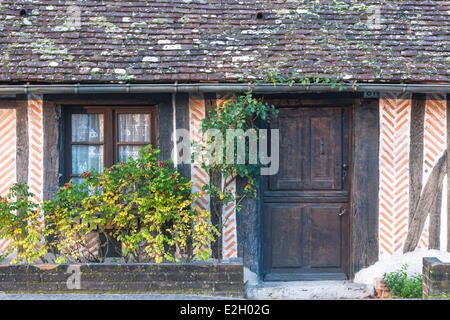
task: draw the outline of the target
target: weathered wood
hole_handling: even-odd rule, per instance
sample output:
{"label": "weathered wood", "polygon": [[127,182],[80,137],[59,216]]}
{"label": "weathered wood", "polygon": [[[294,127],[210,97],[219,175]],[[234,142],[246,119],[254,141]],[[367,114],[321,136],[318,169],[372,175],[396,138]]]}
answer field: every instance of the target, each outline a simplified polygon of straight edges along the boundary
{"label": "weathered wood", "polygon": [[[263,249],[264,279],[276,281],[314,279],[342,279],[352,275],[349,268],[350,257],[349,232],[351,219],[349,190],[352,174],[350,170],[351,161],[350,146],[350,118],[351,106],[341,106],[340,100],[335,108],[281,108],[277,120],[270,123],[270,129],[280,129],[280,167],[277,175],[268,177],[268,183],[264,193],[275,197],[280,194],[286,197],[308,195],[312,202],[301,201],[295,202],[282,201],[269,203],[264,199],[264,219],[263,228],[264,244]],[[347,195],[343,202],[322,203],[320,199],[337,197],[338,193]],[[302,177],[298,172],[304,172]]]}
{"label": "weathered wood", "polygon": [[292,94],[287,95],[285,94],[273,94],[255,95],[258,97],[264,97],[264,100],[268,101],[278,107],[313,107],[336,106],[338,100],[340,105],[350,105],[354,103],[356,99],[361,99],[364,94],[360,93],[338,92],[340,93],[314,93]]}
{"label": "weathered wood", "polygon": [[161,152],[159,157],[163,160],[171,160],[172,158],[173,142],[172,144],[173,126],[173,109],[171,97],[172,96],[168,96],[168,99],[158,104],[158,115],[159,119],[158,124],[158,142],[159,148]]}
{"label": "weathered wood", "polygon": [[[176,129],[183,129],[189,131],[190,128],[189,123],[189,94],[176,94],[175,100],[176,108]],[[177,166],[179,170],[185,177],[190,178],[191,174],[191,168],[190,164],[182,163]],[[183,154],[180,154],[178,156],[182,158]],[[189,140],[186,145],[190,145]],[[176,141],[179,142],[181,141]]]}
{"label": "weathered wood", "polygon": [[[222,224],[222,207],[219,201],[214,198],[210,198],[211,214],[211,222],[216,226],[220,227]],[[213,258],[220,259],[222,258],[222,232],[220,232],[215,241],[214,241],[211,246],[213,253]],[[205,103],[205,108],[206,116],[208,116],[209,112],[216,107],[216,94],[207,93],[204,95]],[[209,172],[210,176],[210,184],[215,187],[220,188],[222,179],[220,172],[215,171],[213,172]]]}
{"label": "weathered wood", "polygon": [[353,237],[351,254],[352,266],[352,271],[355,273],[361,269],[370,266],[378,260],[378,224],[379,208],[378,204],[379,182],[379,136],[380,132],[379,119],[378,100],[368,99],[362,102],[355,110],[354,123],[354,153],[352,191],[352,213]]}
{"label": "weathered wood", "polygon": [[46,95],[46,99],[62,105],[82,105],[91,106],[95,105],[102,106],[116,106],[121,105],[125,106],[138,105],[143,105],[145,106],[158,104],[162,102],[170,100],[170,94],[134,94],[130,95],[120,94],[85,94],[79,95],[71,94],[64,95],[56,94],[54,95]]}
{"label": "weathered wood", "polygon": [[425,95],[415,94],[412,97],[410,139],[411,139],[410,146],[410,167],[409,171],[410,175],[410,207],[409,222],[412,218],[412,212],[416,209],[423,186],[423,154],[424,148],[423,144],[424,140],[424,129],[425,107],[426,98]]}
{"label": "weathered wood", "polygon": [[409,225],[408,232],[404,247],[404,252],[412,252],[416,248],[423,230],[428,213],[432,211],[438,200],[437,200],[439,192],[442,192],[443,180],[448,168],[446,164],[447,158],[447,152],[445,152],[434,167],[426,184],[421,194],[417,207],[412,213],[412,218]]}
{"label": "weathered wood", "polygon": [[44,152],[43,156],[44,162],[44,191],[43,189],[44,200],[51,199],[58,189],[60,180],[60,166],[59,162],[61,153],[59,149],[60,143],[60,139],[59,132],[60,126],[61,110],[59,106],[52,102],[48,102],[44,99],[43,113],[44,141]]}
{"label": "weathered wood", "polygon": [[[447,174],[447,251],[450,252],[450,183],[449,174]],[[447,154],[450,154],[450,95],[448,95],[447,100],[447,108],[446,112],[447,124]],[[450,157],[447,157],[447,173],[450,173]]]}
{"label": "weathered wood", "polygon": [[16,131],[17,139],[16,154],[17,182],[24,183],[28,182],[29,140],[28,135],[28,102],[26,96],[18,96],[16,102]]}
{"label": "weathered wood", "polygon": [[[259,213],[261,208],[260,207],[261,201],[260,186],[256,185],[257,196],[255,198],[251,197],[246,198],[241,201],[239,209],[236,215],[237,224],[238,252],[238,256],[243,258],[244,265],[252,271],[258,274],[259,272],[259,254],[261,234],[261,217]],[[237,181],[237,192],[242,194],[244,188],[247,182],[245,180],[238,178]]]}
{"label": "weathered wood", "polygon": [[433,249],[440,250],[440,243],[441,221],[441,216],[442,194],[443,190],[441,185],[438,191],[437,196],[431,208],[430,214],[429,229],[429,249]]}

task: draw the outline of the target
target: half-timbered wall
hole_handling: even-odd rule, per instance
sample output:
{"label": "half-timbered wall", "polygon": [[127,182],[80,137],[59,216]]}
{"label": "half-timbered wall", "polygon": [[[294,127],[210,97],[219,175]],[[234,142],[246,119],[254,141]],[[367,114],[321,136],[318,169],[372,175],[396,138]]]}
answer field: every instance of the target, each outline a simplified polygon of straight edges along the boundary
{"label": "half-timbered wall", "polygon": [[[447,148],[447,104],[445,95],[437,94],[430,94],[423,97],[404,93],[390,93],[383,95],[380,99],[380,150],[379,157],[380,169],[379,192],[379,254],[380,258],[403,252],[412,210],[414,210],[423,188],[427,182],[433,168]],[[431,247],[442,250],[446,250],[446,241],[439,241],[435,239],[447,239],[446,228],[447,218],[446,203],[447,195],[444,187],[443,194],[438,197],[439,204],[435,207],[441,212],[431,216],[440,216],[439,222],[433,221],[428,216],[417,249],[425,249]],[[425,99],[421,104],[420,99]]]}
{"label": "half-timbered wall", "polygon": [[[441,94],[417,95],[402,93],[383,94],[379,101],[379,114],[372,112],[356,114],[356,121],[362,121],[358,127],[367,128],[363,121],[375,121],[378,125],[371,132],[380,135],[379,145],[366,155],[355,155],[355,162],[362,157],[370,164],[371,154],[379,152],[374,161],[378,158],[377,178],[379,185],[373,184],[379,191],[378,202],[370,200],[379,211],[378,227],[374,227],[373,239],[377,237],[379,259],[394,254],[402,253],[407,235],[412,211],[436,163],[447,148],[447,131],[448,113],[446,96]],[[17,181],[28,183],[37,203],[49,197],[57,185],[58,168],[49,171],[48,165],[59,166],[58,159],[49,158],[50,152],[46,146],[51,143],[52,152],[59,148],[57,136],[59,116],[56,108],[52,112],[54,119],[49,130],[47,110],[51,104],[40,95],[30,95],[7,105],[0,105],[0,196],[5,197],[11,185]],[[192,142],[200,142],[201,138],[200,133],[201,121],[207,115],[208,109],[224,103],[230,96],[191,94],[178,94],[173,96],[172,103],[165,97],[160,104],[160,135],[164,157],[168,158],[175,143],[169,141],[174,129],[187,129]],[[440,213],[428,217],[418,245],[418,249],[433,248],[447,250],[449,222],[447,212],[447,188],[445,185],[437,207]],[[233,203],[224,206],[221,219],[224,226],[220,242],[220,256],[226,259],[244,255],[245,248],[239,244],[238,234],[245,234],[245,230],[240,230],[238,214]],[[212,182],[212,178],[201,166],[201,158],[181,170],[193,181],[192,192],[201,192],[203,186]],[[212,205],[208,196],[204,194],[197,203],[201,208],[210,209]],[[374,262],[372,258],[354,262],[356,269]],[[364,146],[364,135],[358,135],[354,144]],[[8,242],[0,239],[0,254],[7,248]],[[223,181],[232,188],[236,188],[236,181]],[[365,208],[360,196],[359,212]],[[376,241],[369,241],[369,246],[377,246]],[[52,183],[46,182],[48,177],[52,179]],[[52,192],[47,192],[45,188],[52,188]],[[92,243],[96,244],[97,240],[92,237]],[[363,253],[363,249],[352,249]],[[259,211],[256,205],[252,210]],[[361,172],[367,170],[361,167]],[[373,135],[368,133],[367,138]],[[353,194],[359,191],[354,189]]]}

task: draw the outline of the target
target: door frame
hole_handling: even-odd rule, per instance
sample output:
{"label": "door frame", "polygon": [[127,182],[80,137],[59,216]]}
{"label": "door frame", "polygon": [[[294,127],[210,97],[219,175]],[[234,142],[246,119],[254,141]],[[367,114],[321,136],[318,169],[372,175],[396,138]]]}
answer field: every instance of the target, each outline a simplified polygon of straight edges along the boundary
{"label": "door frame", "polygon": [[[347,279],[350,280],[354,278],[354,269],[353,271],[354,260],[353,251],[355,239],[355,232],[353,202],[354,194],[352,186],[355,168],[354,158],[355,146],[355,126],[354,124],[356,108],[362,104],[363,98],[358,94],[306,94],[304,95],[295,95],[291,96],[281,95],[273,95],[264,97],[267,102],[276,106],[296,108],[307,107],[345,107],[349,108],[348,119],[349,148],[348,153],[349,164],[348,173],[348,213],[349,217],[347,229],[347,251],[345,255],[348,258],[345,264]],[[260,276],[263,281],[267,272],[265,261],[266,250],[264,245],[265,239],[264,233],[265,229],[264,194],[265,186],[264,182],[265,178],[261,177],[259,182],[260,190],[260,203],[259,207],[260,223],[260,235],[259,248],[260,256],[259,260],[260,270]],[[325,275],[321,280],[330,280]],[[318,280],[315,278],[307,279],[307,276],[304,280]],[[289,281],[289,279],[285,279],[284,281]]]}

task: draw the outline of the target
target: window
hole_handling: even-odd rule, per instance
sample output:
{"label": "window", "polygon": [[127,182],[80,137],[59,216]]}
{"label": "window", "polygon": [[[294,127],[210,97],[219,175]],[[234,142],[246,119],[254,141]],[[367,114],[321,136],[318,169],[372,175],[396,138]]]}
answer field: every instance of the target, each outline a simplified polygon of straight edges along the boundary
{"label": "window", "polygon": [[75,183],[81,181],[83,172],[94,170],[99,172],[117,162],[124,162],[130,157],[136,158],[141,147],[150,144],[156,145],[156,107],[132,107],[128,108],[104,107],[90,107],[74,108],[68,107],[66,112],[65,123],[66,128],[65,173],[66,180],[72,179]]}

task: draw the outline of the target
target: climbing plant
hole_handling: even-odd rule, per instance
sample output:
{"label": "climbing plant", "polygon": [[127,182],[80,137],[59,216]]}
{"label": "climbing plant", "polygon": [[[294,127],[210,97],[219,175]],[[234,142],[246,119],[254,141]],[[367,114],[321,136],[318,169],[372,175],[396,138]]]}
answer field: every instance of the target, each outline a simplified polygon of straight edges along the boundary
{"label": "climbing plant", "polygon": [[[246,143],[244,152],[247,156],[249,144],[256,141],[250,140],[255,138],[258,139],[259,135],[257,131],[258,127],[257,122],[260,126],[264,122],[268,123],[274,117],[278,116],[278,111],[274,106],[267,103],[261,98],[255,98],[250,91],[244,94],[224,102],[223,104],[211,110],[202,123],[202,130],[206,135],[205,145],[210,145],[215,142],[216,135],[212,136],[208,135],[208,130],[215,130],[224,140],[222,145],[222,150],[215,150],[217,153],[213,157],[203,164],[207,169],[219,171],[226,177],[231,176],[236,176],[247,179],[250,184],[253,184],[255,175],[261,164],[260,158],[256,157],[255,163],[250,163],[248,158],[243,160],[247,163],[242,163],[235,157],[231,163],[229,160],[230,154],[237,155],[238,151],[238,145],[225,140],[229,134],[230,130],[242,130],[242,132],[247,132],[254,129],[257,134],[250,137]],[[221,154],[221,158],[213,158]]]}
{"label": "climbing plant", "polygon": [[[244,182],[244,187],[236,192],[227,189],[226,183],[205,185],[202,189],[210,195],[213,205],[212,210],[220,222],[221,208],[231,201],[236,201],[236,209],[238,211],[243,200],[256,195],[256,178],[261,167],[261,159],[259,153],[254,163],[249,163],[249,146],[261,138],[257,129],[269,123],[278,116],[278,109],[261,98],[256,97],[252,91],[253,84],[249,84],[249,91],[235,97],[213,108],[202,121],[202,130],[204,137],[203,141],[198,145],[194,145],[194,156],[208,154],[209,158],[202,158],[203,168],[209,172],[212,177],[221,177],[222,181],[226,181],[230,177],[235,177]],[[264,80],[255,82],[255,84],[268,83],[275,85],[294,85],[329,84],[332,88],[342,89],[345,82],[335,78],[328,78],[312,77],[293,74],[286,75],[273,70],[269,70]],[[236,155],[238,146],[234,142],[230,144],[230,141],[221,141],[224,143],[217,143],[217,136],[227,140],[227,131],[237,129],[247,132],[253,129],[255,134],[246,136],[244,151],[246,158],[244,162],[229,161],[230,154]],[[207,134],[212,131],[216,134]]]}
{"label": "climbing plant", "polygon": [[[213,183],[202,188],[210,195],[212,204],[212,213],[220,220],[222,206],[234,200],[236,205],[238,211],[243,200],[256,195],[255,180],[261,166],[261,159],[259,154],[249,155],[250,145],[258,142],[260,135],[257,129],[261,124],[268,123],[278,115],[278,111],[274,106],[255,96],[250,91],[226,101],[209,112],[202,122],[202,131],[204,135],[204,140],[200,146],[194,146],[194,150],[197,150],[197,154],[204,154],[206,149],[211,157],[203,160],[203,168],[209,172],[212,177],[220,177],[224,181],[237,178],[244,182],[244,187],[234,192],[226,187],[226,183]],[[234,136],[232,141],[227,141],[229,130],[243,130],[240,132],[252,132],[242,145],[234,144]],[[238,161],[238,148],[245,155],[243,161]],[[217,137],[224,138],[218,144]],[[207,133],[212,131],[215,132],[214,136]],[[257,161],[249,161],[250,156]],[[232,160],[230,163],[230,153],[232,156]],[[214,150],[210,149],[214,144]]]}

